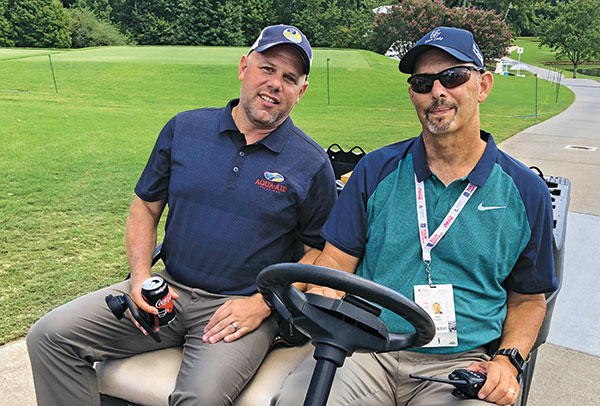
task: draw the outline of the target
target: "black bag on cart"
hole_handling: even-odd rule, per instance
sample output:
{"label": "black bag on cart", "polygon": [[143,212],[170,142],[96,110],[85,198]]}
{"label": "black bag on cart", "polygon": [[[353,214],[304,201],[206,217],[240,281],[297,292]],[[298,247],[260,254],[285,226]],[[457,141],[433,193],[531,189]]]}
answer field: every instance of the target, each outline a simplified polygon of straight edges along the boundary
{"label": "black bag on cart", "polygon": [[326,150],[333,168],[336,179],[340,179],[341,176],[346,173],[351,172],[359,161],[361,159],[366,155],[365,151],[359,146],[355,146],[348,151],[344,151],[339,144],[334,143]]}

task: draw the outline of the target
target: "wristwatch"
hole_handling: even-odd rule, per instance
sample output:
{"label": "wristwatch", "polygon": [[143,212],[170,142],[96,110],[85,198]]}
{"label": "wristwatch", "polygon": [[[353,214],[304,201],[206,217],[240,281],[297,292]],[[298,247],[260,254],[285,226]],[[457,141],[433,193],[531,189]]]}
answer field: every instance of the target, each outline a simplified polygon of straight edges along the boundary
{"label": "wristwatch", "polygon": [[500,349],[493,355],[492,359],[496,358],[496,356],[501,355],[507,356],[514,367],[517,369],[518,373],[517,377],[519,377],[523,371],[525,362],[523,358],[519,352],[517,348],[512,348],[508,349]]}

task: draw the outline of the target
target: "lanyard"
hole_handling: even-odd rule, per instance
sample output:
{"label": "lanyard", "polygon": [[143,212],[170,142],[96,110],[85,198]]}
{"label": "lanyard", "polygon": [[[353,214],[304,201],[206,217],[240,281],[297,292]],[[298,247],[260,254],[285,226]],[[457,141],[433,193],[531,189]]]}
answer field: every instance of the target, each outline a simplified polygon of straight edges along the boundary
{"label": "lanyard", "polygon": [[460,213],[470,198],[477,188],[477,186],[469,182],[448,213],[440,225],[431,236],[429,236],[426,207],[425,190],[423,181],[419,182],[415,173],[415,182],[416,200],[418,220],[419,232],[423,260],[426,265],[426,270],[428,274],[429,285],[433,286],[430,267],[431,259],[431,249],[441,240]]}

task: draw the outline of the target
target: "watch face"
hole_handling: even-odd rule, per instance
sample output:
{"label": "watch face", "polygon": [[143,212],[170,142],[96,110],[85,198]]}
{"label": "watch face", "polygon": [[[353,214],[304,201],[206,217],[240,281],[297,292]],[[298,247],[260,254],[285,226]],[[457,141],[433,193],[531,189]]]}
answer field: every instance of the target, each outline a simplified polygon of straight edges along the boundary
{"label": "watch face", "polygon": [[524,361],[523,360],[522,356],[521,356],[519,351],[515,348],[514,348],[509,351],[511,351],[511,355],[522,365]]}
{"label": "watch face", "polygon": [[498,350],[497,354],[499,355],[503,355],[508,356],[511,362],[517,369],[520,374],[523,371],[524,361],[521,355],[518,350],[519,349],[513,348],[509,349],[502,349]]}

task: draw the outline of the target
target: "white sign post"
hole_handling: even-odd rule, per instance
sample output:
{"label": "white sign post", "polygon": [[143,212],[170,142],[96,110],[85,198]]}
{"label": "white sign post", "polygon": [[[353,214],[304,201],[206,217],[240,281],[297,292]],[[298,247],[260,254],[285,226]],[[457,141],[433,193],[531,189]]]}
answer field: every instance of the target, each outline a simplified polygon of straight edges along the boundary
{"label": "white sign post", "polygon": [[518,57],[518,63],[517,76],[520,76],[520,64],[521,54],[523,53],[523,49],[524,48],[520,47],[517,49]]}

